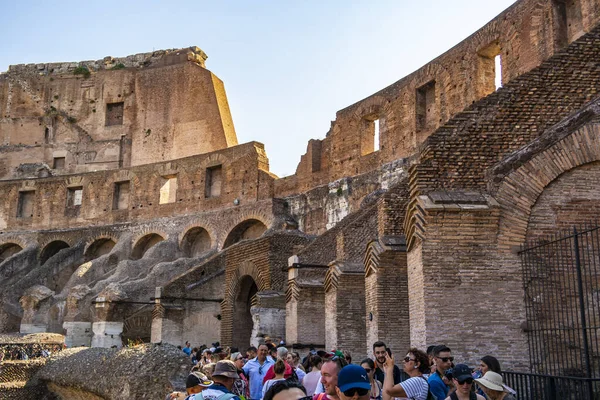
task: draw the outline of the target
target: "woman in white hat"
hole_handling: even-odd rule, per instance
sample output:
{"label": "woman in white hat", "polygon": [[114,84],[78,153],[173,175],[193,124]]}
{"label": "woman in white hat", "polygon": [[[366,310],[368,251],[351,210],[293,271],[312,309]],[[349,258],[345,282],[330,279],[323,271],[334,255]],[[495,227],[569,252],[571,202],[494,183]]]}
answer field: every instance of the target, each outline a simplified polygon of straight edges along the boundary
{"label": "woman in white hat", "polygon": [[497,373],[492,371],[488,371],[480,378],[475,380],[479,386],[484,392],[489,400],[516,400],[514,396],[510,393],[506,392],[503,386],[503,380],[501,375]]}

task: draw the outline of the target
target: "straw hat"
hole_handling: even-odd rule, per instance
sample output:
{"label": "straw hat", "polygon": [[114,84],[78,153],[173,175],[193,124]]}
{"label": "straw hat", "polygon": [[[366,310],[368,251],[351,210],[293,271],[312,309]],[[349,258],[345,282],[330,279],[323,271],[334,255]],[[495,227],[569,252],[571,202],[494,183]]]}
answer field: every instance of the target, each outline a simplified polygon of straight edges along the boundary
{"label": "straw hat", "polygon": [[492,371],[489,371],[484,374],[483,378],[475,379],[475,381],[479,384],[489,389],[502,392],[504,389],[503,385],[503,380],[501,375]]}

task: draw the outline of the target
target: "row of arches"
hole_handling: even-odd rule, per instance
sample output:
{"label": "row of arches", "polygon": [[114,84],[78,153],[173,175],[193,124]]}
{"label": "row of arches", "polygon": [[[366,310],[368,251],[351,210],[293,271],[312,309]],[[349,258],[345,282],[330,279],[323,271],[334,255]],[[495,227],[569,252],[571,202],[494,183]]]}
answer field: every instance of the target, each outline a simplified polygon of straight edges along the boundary
{"label": "row of arches", "polygon": [[[198,257],[212,248],[213,241],[208,231],[200,226],[189,229],[181,240],[180,247],[185,256],[191,258]],[[224,249],[242,240],[259,238],[267,229],[266,224],[256,219],[250,219],[242,222],[233,228],[225,240],[223,247]],[[137,240],[133,246],[130,258],[134,260],[140,260],[153,246],[167,239],[163,234],[153,233],[148,233]],[[104,255],[109,254],[117,243],[114,238],[104,237],[96,240],[86,247],[84,254],[86,261],[90,261]],[[47,244],[41,251],[39,257],[40,266],[44,264],[52,257],[70,246],[65,240],[54,240]],[[23,250],[22,246],[16,243],[9,242],[0,245],[0,263]]]}

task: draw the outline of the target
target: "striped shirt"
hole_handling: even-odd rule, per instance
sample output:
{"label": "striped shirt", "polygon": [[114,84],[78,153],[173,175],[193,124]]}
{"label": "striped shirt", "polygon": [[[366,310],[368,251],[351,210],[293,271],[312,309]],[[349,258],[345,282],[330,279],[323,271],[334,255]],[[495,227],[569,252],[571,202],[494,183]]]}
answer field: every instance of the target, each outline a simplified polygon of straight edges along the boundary
{"label": "striped shirt", "polygon": [[426,400],[428,395],[428,389],[429,387],[427,382],[424,378],[420,377],[414,377],[404,381],[400,383],[406,394],[408,399],[415,400]]}

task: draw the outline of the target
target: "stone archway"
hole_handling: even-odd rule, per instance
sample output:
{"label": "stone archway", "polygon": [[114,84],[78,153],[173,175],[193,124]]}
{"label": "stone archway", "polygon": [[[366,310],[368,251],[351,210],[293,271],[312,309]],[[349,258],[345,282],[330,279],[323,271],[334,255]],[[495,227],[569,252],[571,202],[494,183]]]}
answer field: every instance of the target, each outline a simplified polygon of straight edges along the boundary
{"label": "stone archway", "polygon": [[253,320],[251,312],[251,308],[255,300],[255,296],[258,291],[258,287],[252,276],[246,275],[240,278],[238,286],[238,290],[233,305],[233,318],[234,324],[232,334],[232,345],[241,348],[246,348],[250,345],[253,326]]}
{"label": "stone archway", "polygon": [[137,241],[132,251],[131,258],[133,260],[137,260],[141,259],[148,250],[155,245],[160,242],[164,240],[164,238],[158,234],[154,233],[151,233],[144,236]]}
{"label": "stone archway", "polygon": [[52,257],[58,253],[62,250],[70,247],[68,243],[60,240],[55,240],[46,245],[42,251],[40,255],[40,265],[44,264]]}
{"label": "stone archway", "polygon": [[185,234],[182,240],[181,245],[181,249],[186,257],[194,258],[199,256],[211,249],[212,245],[211,246],[212,241],[210,235],[207,230],[201,227],[195,227],[188,230]]}
{"label": "stone archway", "polygon": [[18,253],[23,249],[20,245],[13,243],[7,243],[0,245],[0,263],[12,256]]}
{"label": "stone archway", "polygon": [[90,261],[99,257],[106,254],[109,254],[112,249],[116,244],[114,240],[110,238],[101,238],[96,240],[91,244],[89,246],[85,252],[85,257],[86,261]]}
{"label": "stone archway", "polygon": [[224,249],[240,241],[250,239],[254,239],[262,236],[267,229],[266,225],[262,222],[256,219],[249,219],[240,223],[234,227],[228,235],[224,243],[223,248]]}

